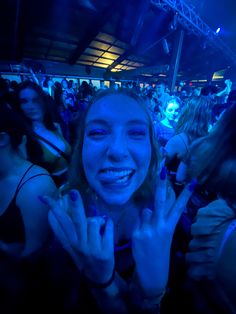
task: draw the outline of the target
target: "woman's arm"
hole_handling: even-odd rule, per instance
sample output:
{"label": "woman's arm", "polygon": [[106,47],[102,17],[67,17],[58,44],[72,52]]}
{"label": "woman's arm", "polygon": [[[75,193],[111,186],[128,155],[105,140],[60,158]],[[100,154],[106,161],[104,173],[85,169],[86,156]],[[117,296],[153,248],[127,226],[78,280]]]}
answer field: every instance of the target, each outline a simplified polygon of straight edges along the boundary
{"label": "woman's arm", "polygon": [[182,134],[178,134],[169,139],[165,147],[166,152],[167,156],[167,163],[171,161],[176,155],[179,159],[180,158],[186,154],[188,150],[187,141],[185,144],[185,139],[186,135]]}
{"label": "woman's arm", "polygon": [[17,197],[16,202],[20,209],[23,219],[25,230],[25,243],[24,247],[21,252],[21,256],[26,256],[41,248],[47,239],[49,234],[50,227],[48,221],[48,207],[39,200],[38,196],[42,194],[55,195],[57,190],[55,184],[52,179],[44,169],[38,167],[37,171],[33,174],[40,173],[44,173],[45,175],[38,176],[31,179],[23,185]]}

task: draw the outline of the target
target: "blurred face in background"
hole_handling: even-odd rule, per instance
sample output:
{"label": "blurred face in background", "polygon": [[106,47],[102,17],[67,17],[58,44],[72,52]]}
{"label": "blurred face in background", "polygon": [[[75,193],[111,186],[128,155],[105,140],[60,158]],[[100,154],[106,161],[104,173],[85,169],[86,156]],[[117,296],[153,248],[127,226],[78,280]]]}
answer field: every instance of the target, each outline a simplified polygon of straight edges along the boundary
{"label": "blurred face in background", "polygon": [[155,90],[157,97],[161,97],[165,92],[165,85],[161,84],[158,85],[157,84]]}
{"label": "blurred face in background", "polygon": [[170,121],[176,121],[178,117],[180,108],[178,103],[177,103],[173,101],[172,101],[170,102],[169,102],[164,113],[165,117]]}
{"label": "blurred face in background", "polygon": [[68,82],[66,80],[62,80],[61,84],[62,88],[63,89],[67,89],[68,87]]}
{"label": "blurred face in background", "polygon": [[26,88],[22,90],[21,90],[19,94],[19,97],[22,111],[23,111],[26,117],[33,121],[43,121],[43,115],[44,117],[43,108],[43,104],[42,100],[38,94],[34,89],[30,88]]}

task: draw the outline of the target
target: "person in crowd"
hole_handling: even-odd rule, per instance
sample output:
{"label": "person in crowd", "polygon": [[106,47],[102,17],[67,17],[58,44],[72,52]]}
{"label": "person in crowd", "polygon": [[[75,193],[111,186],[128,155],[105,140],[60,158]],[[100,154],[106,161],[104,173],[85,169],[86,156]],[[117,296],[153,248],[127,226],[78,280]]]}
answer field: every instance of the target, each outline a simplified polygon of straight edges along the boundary
{"label": "person in crowd", "polygon": [[170,98],[166,105],[166,106],[163,111],[164,117],[162,120],[155,124],[155,129],[156,137],[158,142],[161,147],[164,147],[170,138],[174,136],[175,132],[175,129],[181,107],[181,101],[180,99],[176,97],[171,97],[173,98]]}
{"label": "person in crowd", "polygon": [[201,90],[201,95],[207,98],[208,100],[214,102],[212,103],[216,103],[216,97],[218,90],[218,88],[216,86],[212,85],[208,85],[204,86]]}
{"label": "person in crowd", "polygon": [[222,99],[221,102],[222,103],[226,103],[230,92],[231,92],[232,85],[232,81],[229,79],[225,79],[224,84],[225,84],[225,88],[217,93],[216,96]]}
{"label": "person in crowd", "polygon": [[191,229],[192,239],[189,246],[189,252],[187,255],[187,260],[189,268],[189,276],[192,280],[195,293],[195,301],[194,305],[197,313],[236,313],[235,291],[236,287],[236,276],[234,260],[236,245],[236,199],[235,195],[236,181],[236,134],[235,130],[236,108],[235,104],[231,104],[226,110],[221,118],[215,125],[209,135],[199,140],[192,146],[189,157],[186,161],[187,169],[187,178],[197,177],[200,185],[205,187],[209,192],[214,191],[216,194],[216,199],[197,211],[196,217]]}
{"label": "person in crowd", "polygon": [[63,80],[62,78],[61,84],[62,90],[70,91],[69,90],[69,84],[68,80],[64,78]]}
{"label": "person in crowd", "polygon": [[54,81],[49,77],[45,77],[45,81],[44,79],[42,86],[43,91],[54,99],[54,91],[55,93]]}
{"label": "person in crowd", "polygon": [[[37,165],[41,150],[39,144],[33,139],[32,134],[29,132],[26,121],[6,103],[1,101],[0,106],[0,288],[1,294],[0,313],[18,313],[22,305],[30,304],[31,287],[33,291],[40,281],[35,276],[39,269],[35,267],[40,252],[42,252],[47,245],[50,238],[51,230],[48,221],[48,207],[39,200],[38,195],[46,193],[54,197],[57,190],[55,184],[50,175],[45,169]],[[26,294],[29,298],[25,299]]]}
{"label": "person in crowd", "polygon": [[155,112],[160,114],[161,118],[164,118],[165,116],[164,112],[168,101],[169,101],[170,97],[171,97],[167,91],[166,93],[166,83],[163,81],[158,81],[156,84],[155,88],[155,92],[154,97],[156,101],[156,103]]}
{"label": "person in crowd", "polygon": [[175,130],[175,135],[171,137],[165,146],[166,163],[168,170],[175,174],[178,168],[179,163],[185,158],[189,152],[190,146],[195,140],[208,134],[208,131],[211,120],[211,106],[209,102],[206,98],[201,96],[190,98],[185,105],[179,117]]}
{"label": "person in crowd", "polygon": [[50,100],[48,95],[46,95],[38,85],[32,82],[26,81],[19,86],[18,95],[20,109],[28,120],[32,125],[36,137],[41,145],[43,151],[42,164],[53,176],[59,186],[65,182],[68,168],[68,163],[70,159],[71,148],[69,143],[66,140],[63,135],[55,113],[56,109],[54,105]]}
{"label": "person in crowd", "polygon": [[64,248],[70,255],[79,271],[78,275],[82,283],[82,293],[77,295],[82,299],[78,303],[83,308],[85,300],[87,307],[94,305],[92,313],[152,313],[157,313],[168,281],[170,252],[173,234],[178,220],[192,192],[193,184],[187,186],[177,200],[167,181],[166,168],[158,169],[158,152],[151,118],[148,113],[146,105],[140,97],[128,89],[117,91],[110,90],[99,92],[85,112],[80,124],[80,130],[74,152],[69,180],[68,192],[64,192],[62,196],[57,199],[44,195],[41,199],[50,207],[49,220],[53,230]]}
{"label": "person in crowd", "polygon": [[[191,145],[199,138],[205,137],[208,133],[208,129],[211,119],[211,106],[209,101],[202,96],[190,98],[189,100],[185,105],[179,117],[175,131],[175,135],[166,143],[164,150],[164,161],[168,171],[168,176],[176,195],[179,195],[184,187],[184,183],[177,180],[180,172],[179,166],[182,160],[185,160],[189,153]],[[173,264],[176,265],[174,275],[171,279],[172,290],[170,289],[168,304],[173,304],[171,309],[166,310],[166,313],[172,313],[176,303],[172,300],[177,300],[185,277],[186,271],[185,254],[188,250],[188,246],[191,236],[191,226],[195,216],[199,200],[198,191],[199,187],[197,187],[190,199],[177,225],[173,242],[174,251],[172,256]],[[178,173],[177,179],[176,178],[176,173]],[[182,313],[183,309],[180,310]]]}

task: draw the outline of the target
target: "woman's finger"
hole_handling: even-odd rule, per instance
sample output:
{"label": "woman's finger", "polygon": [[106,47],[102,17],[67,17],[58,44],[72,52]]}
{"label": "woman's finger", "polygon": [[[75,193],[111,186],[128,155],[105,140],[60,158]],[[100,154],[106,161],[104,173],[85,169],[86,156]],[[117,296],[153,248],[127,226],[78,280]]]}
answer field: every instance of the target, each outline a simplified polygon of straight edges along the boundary
{"label": "woman's finger", "polygon": [[153,211],[148,208],[146,208],[142,210],[140,216],[140,228],[145,228],[149,225],[150,225],[153,213]]}
{"label": "woman's finger", "polygon": [[102,246],[104,250],[107,250],[107,252],[114,252],[114,227],[113,222],[109,217],[105,223],[104,230],[102,238]]}
{"label": "woman's finger", "polygon": [[53,211],[50,210],[48,214],[48,219],[51,227],[58,240],[59,240],[63,248],[67,250],[71,248],[71,245],[63,229],[57,219],[53,212]]}
{"label": "woman's finger", "polygon": [[60,242],[62,246],[70,255],[73,259],[76,265],[80,270],[82,269],[82,265],[80,261],[77,253],[72,246],[64,231],[53,212],[53,211],[50,210],[48,216],[49,222],[54,233]]}
{"label": "woman's finger", "polygon": [[195,188],[197,182],[195,181],[197,180],[192,180],[192,182],[184,188],[184,189],[178,197],[175,202],[168,214],[168,218],[170,222],[174,225],[176,225],[188,202]]}
{"label": "woman's finger", "polygon": [[[56,218],[58,223],[63,231],[70,242],[70,244],[75,246],[75,248],[78,244],[78,240],[77,235],[74,224],[70,217],[66,208],[63,208],[64,201],[58,200],[57,201],[52,198],[48,196],[43,196],[44,199],[47,203]],[[61,197],[65,199],[66,196]]]}
{"label": "woman's finger", "polygon": [[167,169],[164,165],[161,169],[157,183],[155,195],[155,204],[153,214],[153,221],[154,223],[158,221],[159,219],[160,218],[164,216],[166,209],[167,189]]}
{"label": "woman's finger", "polygon": [[101,236],[100,232],[101,228],[105,223],[105,220],[101,217],[91,217],[87,219],[87,242],[89,246],[93,251],[94,252],[100,252],[101,250],[102,245],[101,240]]}
{"label": "woman's finger", "polygon": [[82,199],[80,193],[76,190],[72,190],[69,192],[70,206],[70,212],[71,218],[75,226],[76,231],[78,238],[81,243],[82,244],[87,242],[87,219],[86,217]]}

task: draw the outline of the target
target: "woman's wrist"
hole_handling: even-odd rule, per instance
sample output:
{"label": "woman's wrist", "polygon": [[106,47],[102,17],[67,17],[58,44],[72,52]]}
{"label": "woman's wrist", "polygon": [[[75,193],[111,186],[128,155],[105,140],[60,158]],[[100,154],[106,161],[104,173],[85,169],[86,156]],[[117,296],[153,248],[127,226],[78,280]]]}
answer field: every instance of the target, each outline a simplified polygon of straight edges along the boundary
{"label": "woman's wrist", "polygon": [[114,282],[115,276],[115,267],[114,267],[111,277],[105,282],[97,282],[90,279],[84,275],[84,278],[87,284],[90,288],[99,289],[105,289],[109,287]]}
{"label": "woman's wrist", "polygon": [[134,301],[139,303],[139,307],[143,309],[141,310],[147,311],[151,310],[158,309],[163,298],[165,294],[166,289],[165,288],[161,289],[148,289],[150,290],[145,289],[141,286],[137,277],[137,274],[135,274],[132,282],[130,285],[130,291],[133,296],[134,300]]}

